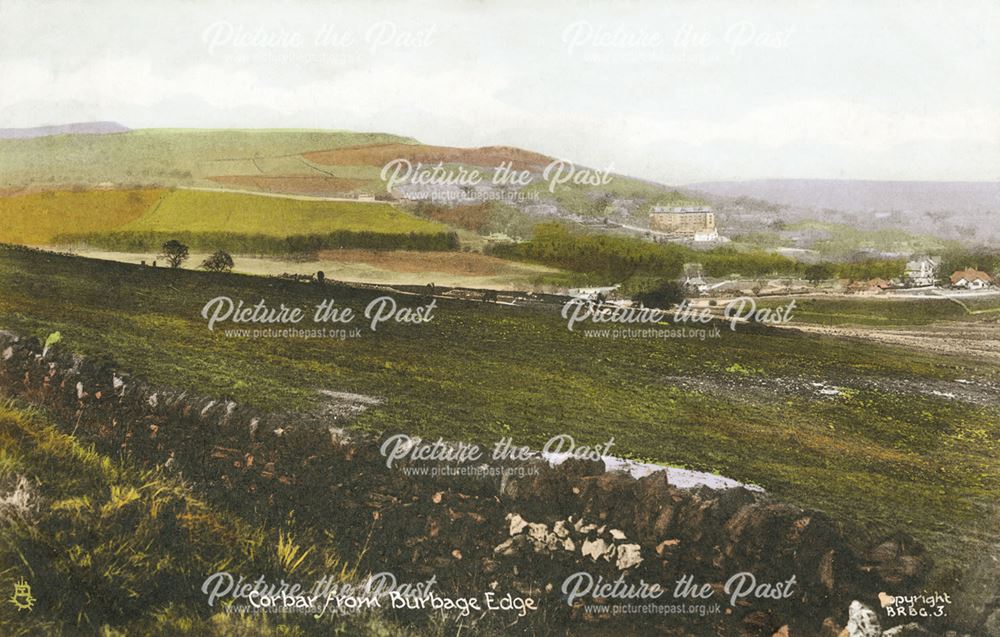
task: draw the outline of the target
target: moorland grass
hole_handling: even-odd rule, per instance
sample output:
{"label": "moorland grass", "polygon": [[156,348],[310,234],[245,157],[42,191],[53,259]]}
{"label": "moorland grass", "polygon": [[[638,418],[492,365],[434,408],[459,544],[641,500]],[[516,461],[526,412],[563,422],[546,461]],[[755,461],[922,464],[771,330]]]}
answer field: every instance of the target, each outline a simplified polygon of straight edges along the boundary
{"label": "moorland grass", "polygon": [[[911,533],[928,546],[936,559],[935,584],[960,591],[963,574],[997,535],[991,524],[1000,475],[997,459],[1000,418],[995,402],[971,402],[932,394],[929,385],[957,380],[1000,383],[1000,367],[991,363],[778,329],[748,326],[713,338],[633,339],[590,338],[567,329],[557,307],[517,307],[439,300],[434,320],[421,326],[386,324],[355,339],[243,339],[208,330],[199,312],[215,296],[309,307],[329,297],[359,313],[378,292],[346,287],[297,284],[277,279],[148,268],[8,249],[0,252],[0,327],[42,337],[58,329],[67,346],[84,353],[112,353],[121,366],[156,383],[246,402],[265,409],[310,409],[322,406],[321,389],[376,395],[385,400],[354,423],[356,427],[491,444],[503,436],[538,447],[554,434],[569,433],[581,444],[601,444],[614,435],[614,451],[620,455],[715,472],[760,485],[782,500],[825,510],[855,529],[877,535],[897,528]],[[834,397],[816,392],[814,382],[844,389]],[[398,297],[401,303],[420,304],[419,297]]]}

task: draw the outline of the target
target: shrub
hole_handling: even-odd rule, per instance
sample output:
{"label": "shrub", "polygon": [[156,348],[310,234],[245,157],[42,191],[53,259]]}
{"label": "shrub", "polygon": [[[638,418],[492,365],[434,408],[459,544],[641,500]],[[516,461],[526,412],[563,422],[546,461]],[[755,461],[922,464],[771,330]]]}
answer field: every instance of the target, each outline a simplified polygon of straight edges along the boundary
{"label": "shrub", "polygon": [[632,299],[645,307],[662,308],[668,308],[673,305],[680,303],[684,300],[685,296],[683,287],[675,281],[669,280],[663,280],[653,288],[637,293]]}
{"label": "shrub", "polygon": [[171,268],[176,268],[180,266],[182,262],[189,258],[189,250],[188,246],[175,239],[171,239],[162,244],[161,249],[161,253],[167,260]]}
{"label": "shrub", "polygon": [[234,266],[232,256],[223,250],[219,250],[203,261],[200,267],[209,271],[218,272],[230,272]]}

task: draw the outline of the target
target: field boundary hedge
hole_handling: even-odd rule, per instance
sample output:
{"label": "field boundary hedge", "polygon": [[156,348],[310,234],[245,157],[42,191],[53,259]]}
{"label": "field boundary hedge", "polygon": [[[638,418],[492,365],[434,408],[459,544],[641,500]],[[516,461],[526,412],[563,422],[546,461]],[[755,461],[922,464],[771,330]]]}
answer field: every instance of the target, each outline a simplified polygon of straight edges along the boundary
{"label": "field boundary hedge", "polygon": [[311,252],[320,250],[353,248],[376,250],[457,251],[460,246],[456,232],[416,233],[391,233],[341,230],[328,233],[278,236],[224,232],[119,231],[93,233],[61,234],[54,238],[55,243],[64,246],[82,244],[106,250],[125,252],[157,252],[165,242],[175,239],[185,244],[193,251],[208,252],[223,250],[235,254],[289,254]]}

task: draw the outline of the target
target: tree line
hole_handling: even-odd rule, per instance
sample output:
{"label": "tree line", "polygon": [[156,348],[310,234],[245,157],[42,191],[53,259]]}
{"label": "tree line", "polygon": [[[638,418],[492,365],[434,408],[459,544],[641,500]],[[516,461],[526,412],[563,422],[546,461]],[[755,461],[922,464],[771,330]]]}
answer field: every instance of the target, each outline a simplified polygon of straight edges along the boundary
{"label": "tree line", "polygon": [[531,241],[515,244],[500,244],[490,248],[491,254],[503,258],[532,262],[595,276],[605,280],[622,281],[635,277],[679,278],[685,262],[701,263],[704,274],[714,277],[734,276],[749,278],[769,276],[788,277],[804,277],[817,280],[836,278],[863,280],[875,278],[896,279],[904,274],[906,259],[877,259],[855,262],[829,262],[811,266],[782,255],[762,250],[739,250],[729,245],[707,250],[696,250],[682,244],[670,243],[661,244],[627,237],[577,232],[558,222],[536,225],[534,237]]}
{"label": "tree line", "polygon": [[306,253],[327,249],[411,250],[418,251],[454,251],[460,248],[458,236],[453,232],[419,233],[391,233],[341,230],[322,234],[295,235],[284,237],[266,235],[223,232],[199,232],[123,231],[92,233],[66,234],[57,237],[53,240],[60,245],[85,244],[105,250],[128,252],[149,252],[157,250],[167,241],[176,240],[196,251],[210,251],[223,250],[231,254],[267,254],[272,255]]}

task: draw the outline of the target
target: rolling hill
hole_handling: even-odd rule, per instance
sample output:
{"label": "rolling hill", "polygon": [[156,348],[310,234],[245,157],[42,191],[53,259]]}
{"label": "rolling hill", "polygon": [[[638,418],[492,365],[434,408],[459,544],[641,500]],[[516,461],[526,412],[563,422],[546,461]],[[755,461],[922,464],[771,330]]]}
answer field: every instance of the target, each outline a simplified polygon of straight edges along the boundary
{"label": "rolling hill", "polygon": [[[352,197],[363,193],[390,197],[380,175],[383,165],[396,158],[427,166],[441,164],[451,168],[479,169],[486,178],[476,194],[462,193],[460,188],[431,188],[438,194],[459,195],[447,199],[452,206],[486,201],[530,215],[579,219],[608,217],[629,222],[644,221],[648,204],[691,200],[662,185],[615,174],[608,183],[596,186],[570,182],[550,190],[542,172],[555,159],[543,154],[507,146],[463,148],[422,144],[413,139],[392,134],[305,130],[266,130],[139,129],[111,135],[61,135],[16,139],[0,139],[0,191],[8,194],[57,189],[194,187],[199,188],[221,188],[279,194],[330,197]],[[532,173],[530,186],[495,186],[489,183],[494,170],[503,164]],[[412,193],[403,192],[400,197],[412,199]],[[513,193],[520,196],[496,197]]]}
{"label": "rolling hill", "polygon": [[689,188],[707,196],[738,200],[750,199],[771,202],[783,207],[780,217],[785,220],[821,219],[828,222],[842,223],[855,228],[904,230],[918,234],[931,234],[937,237],[986,244],[1000,240],[1000,226],[994,221],[1000,212],[1000,182],[934,182],[802,179],[771,179],[766,180],[710,182],[690,184]]}
{"label": "rolling hill", "polygon": [[6,128],[0,129],[0,139],[27,139],[57,135],[81,134],[98,135],[128,132],[130,129],[116,122],[102,121],[95,122],[84,122],[59,125],[22,128]]}

